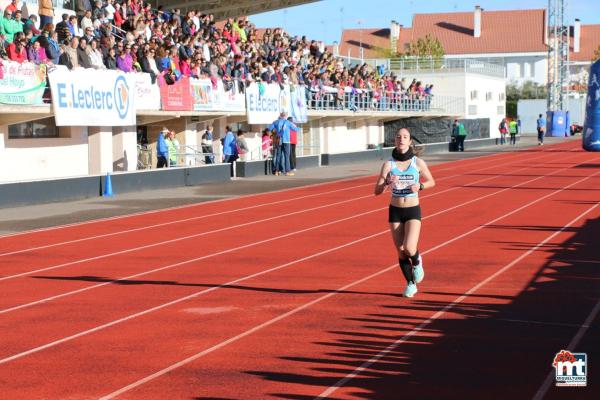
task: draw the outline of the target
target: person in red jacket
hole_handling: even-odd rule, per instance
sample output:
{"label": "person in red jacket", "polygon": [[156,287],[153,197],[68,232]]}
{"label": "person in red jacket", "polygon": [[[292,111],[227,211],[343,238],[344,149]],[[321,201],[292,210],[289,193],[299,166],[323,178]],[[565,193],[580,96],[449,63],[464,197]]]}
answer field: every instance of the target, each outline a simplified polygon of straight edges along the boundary
{"label": "person in red jacket", "polygon": [[26,51],[25,46],[25,39],[19,39],[21,40],[16,40],[8,46],[7,52],[10,60],[15,61],[19,63],[22,63],[28,60]]}

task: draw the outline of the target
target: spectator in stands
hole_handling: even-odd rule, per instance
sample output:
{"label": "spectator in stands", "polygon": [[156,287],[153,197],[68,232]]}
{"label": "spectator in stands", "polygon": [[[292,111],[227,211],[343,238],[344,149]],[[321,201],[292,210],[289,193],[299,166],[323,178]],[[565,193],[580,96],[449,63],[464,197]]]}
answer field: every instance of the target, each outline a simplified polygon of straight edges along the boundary
{"label": "spectator in stands", "polygon": [[116,51],[114,47],[110,47],[107,52],[107,54],[105,58],[104,59],[104,64],[108,70],[116,70],[117,68]]}
{"label": "spectator in stands", "polygon": [[85,16],[86,12],[87,11],[91,11],[92,7],[90,1],[91,0],[76,0],[76,14],[78,18],[78,20],[80,20]]}
{"label": "spectator in stands", "polygon": [[142,72],[150,74],[152,84],[154,84],[158,75],[160,75],[155,57],[155,48],[150,48],[144,51],[144,56],[142,57],[141,68]]}
{"label": "spectator in stands", "polygon": [[84,30],[84,35],[82,38],[86,40],[87,43],[89,43],[97,37],[94,34],[94,28],[92,27],[86,27]]}
{"label": "spectator in stands", "polygon": [[157,141],[157,168],[162,168],[167,167],[167,162],[169,155],[169,150],[166,141],[165,135],[169,135],[169,130],[165,127],[163,127],[159,134]]}
{"label": "spectator in stands", "polygon": [[228,163],[233,163],[238,157],[237,147],[236,140],[235,136],[229,126],[226,126],[226,134],[223,141],[223,155],[224,157],[223,162]]}
{"label": "spectator in stands", "polygon": [[69,14],[64,13],[63,15],[62,13],[62,21],[57,24],[56,27],[56,31],[58,35],[58,42],[62,43],[68,36],[71,32],[71,30],[69,26]]}
{"label": "spectator in stands", "polygon": [[11,3],[7,6],[6,7],[5,11],[9,11],[12,16],[17,10],[20,10],[20,7],[18,7],[18,3],[17,0],[11,0]]}
{"label": "spectator in stands", "polygon": [[125,48],[121,52],[117,58],[117,68],[124,72],[133,72],[133,58],[131,54],[131,44],[124,44]]}
{"label": "spectator in stands", "polygon": [[71,38],[79,35],[79,30],[77,18],[76,16],[71,15],[69,17],[67,25],[71,34]]}
{"label": "spectator in stands", "polygon": [[89,49],[89,57],[92,68],[97,69],[106,69],[106,66],[104,65],[102,53],[98,47],[98,41],[94,39],[90,42]]}
{"label": "spectator in stands", "polygon": [[4,19],[0,21],[0,24],[2,24],[2,28],[0,31],[4,31],[5,38],[7,43],[12,43],[14,39],[14,35],[18,32],[23,32],[22,25],[20,22],[13,18],[13,12],[8,8],[13,5],[17,2],[13,0],[13,3],[6,8],[4,12]]}
{"label": "spectator in stands", "polygon": [[44,49],[41,45],[39,40],[34,41],[28,49],[28,60],[33,63],[37,65],[49,62]]}
{"label": "spectator in stands", "polygon": [[26,41],[22,32],[19,31],[20,35],[15,36],[15,40],[8,46],[7,50],[8,58],[13,61],[20,63],[26,62],[28,60],[26,51],[25,46]]}
{"label": "spectator in stands", "polygon": [[205,164],[214,164],[213,145],[213,129],[212,125],[208,125],[203,135],[202,134],[201,142],[202,150],[205,155]]}
{"label": "spectator in stands", "polygon": [[79,66],[83,67],[84,68],[92,68],[92,65],[90,57],[88,52],[88,48],[86,39],[83,37],[79,39],[79,45],[77,49],[77,58]]}
{"label": "spectator in stands", "polygon": [[37,28],[38,19],[37,15],[33,14],[31,14],[23,26],[23,30],[25,33],[30,32],[35,36],[36,36],[40,35],[41,31]]}
{"label": "spectator in stands", "polygon": [[40,27],[44,27],[46,24],[53,23],[54,10],[52,0],[38,0],[38,12],[40,16]]}
{"label": "spectator in stands", "polygon": [[71,70],[79,67],[78,59],[77,50],[79,46],[79,40],[77,37],[73,37],[69,43],[68,39],[65,43],[63,52],[59,58],[59,64],[65,66]]}

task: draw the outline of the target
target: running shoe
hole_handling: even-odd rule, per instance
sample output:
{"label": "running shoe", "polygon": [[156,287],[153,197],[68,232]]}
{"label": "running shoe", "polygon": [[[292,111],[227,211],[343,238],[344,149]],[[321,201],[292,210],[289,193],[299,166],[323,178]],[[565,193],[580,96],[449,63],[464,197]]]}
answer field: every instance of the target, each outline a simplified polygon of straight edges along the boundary
{"label": "running shoe", "polygon": [[419,264],[413,268],[413,274],[415,281],[415,283],[420,283],[424,278],[424,274],[423,263],[421,255],[419,255]]}
{"label": "running shoe", "polygon": [[418,292],[416,284],[412,283],[408,283],[403,294],[405,298],[406,297],[412,297]]}

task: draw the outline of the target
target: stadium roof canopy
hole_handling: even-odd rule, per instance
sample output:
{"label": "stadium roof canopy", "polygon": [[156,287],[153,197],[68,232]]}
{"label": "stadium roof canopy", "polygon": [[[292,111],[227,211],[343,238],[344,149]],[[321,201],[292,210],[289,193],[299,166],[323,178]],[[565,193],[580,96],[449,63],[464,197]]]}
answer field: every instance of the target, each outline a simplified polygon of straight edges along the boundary
{"label": "stadium roof canopy", "polygon": [[319,1],[320,0],[158,0],[158,5],[162,5],[167,9],[178,8],[183,11],[188,10],[198,10],[206,14],[214,14],[216,20],[221,20],[230,17],[246,16],[279,9],[286,8]]}

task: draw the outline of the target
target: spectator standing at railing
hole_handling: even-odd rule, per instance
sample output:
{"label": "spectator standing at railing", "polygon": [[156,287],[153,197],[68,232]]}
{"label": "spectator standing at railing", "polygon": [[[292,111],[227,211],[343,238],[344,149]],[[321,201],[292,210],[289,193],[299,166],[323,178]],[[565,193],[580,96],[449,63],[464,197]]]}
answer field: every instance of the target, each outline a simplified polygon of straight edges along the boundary
{"label": "spectator standing at railing", "polygon": [[500,123],[498,129],[499,129],[500,137],[500,144],[503,145],[505,144],[506,140],[506,136],[508,132],[509,128],[505,118],[503,118]]}
{"label": "spectator standing at railing", "polygon": [[202,150],[205,155],[205,164],[214,164],[213,145],[213,129],[212,125],[208,125],[203,135],[202,134],[201,142]]}
{"label": "spectator standing at railing", "polygon": [[223,151],[224,161],[222,162],[228,163],[232,163],[238,158],[237,145],[235,136],[230,127],[226,125],[226,133],[225,137],[223,141]]}
{"label": "spectator standing at railing", "polygon": [[167,162],[169,155],[165,135],[168,135],[169,131],[166,127],[163,127],[159,134],[157,141],[157,168],[163,168],[167,166]]}

